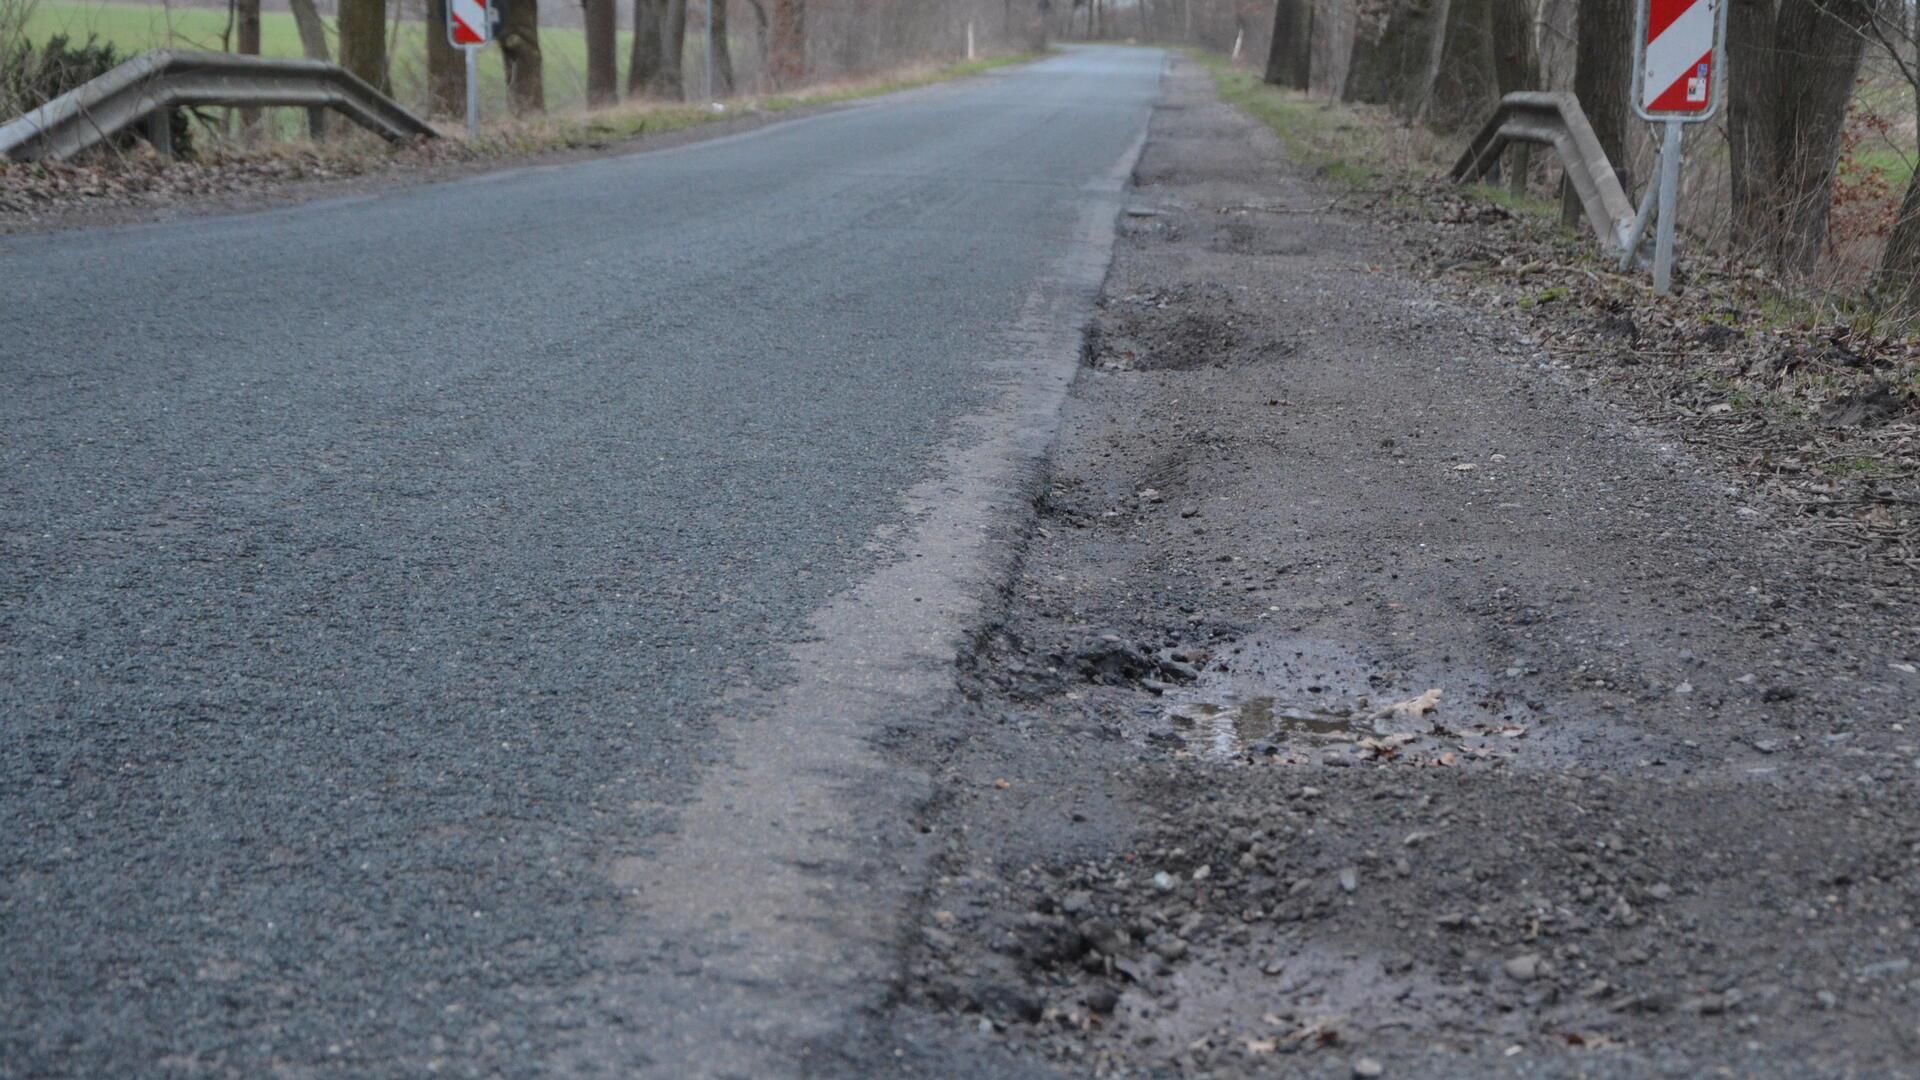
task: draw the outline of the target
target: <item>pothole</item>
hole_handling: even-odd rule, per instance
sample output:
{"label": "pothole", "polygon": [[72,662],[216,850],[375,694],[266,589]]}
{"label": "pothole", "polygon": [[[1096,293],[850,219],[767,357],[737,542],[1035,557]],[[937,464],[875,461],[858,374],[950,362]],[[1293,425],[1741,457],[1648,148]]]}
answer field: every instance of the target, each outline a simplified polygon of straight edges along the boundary
{"label": "pothole", "polygon": [[1225,760],[1236,759],[1257,745],[1299,740],[1319,744],[1353,743],[1374,733],[1368,721],[1344,707],[1326,711],[1283,702],[1271,696],[1257,696],[1240,700],[1196,701],[1177,704],[1167,711],[1168,721],[1178,730],[1194,732],[1209,757]]}

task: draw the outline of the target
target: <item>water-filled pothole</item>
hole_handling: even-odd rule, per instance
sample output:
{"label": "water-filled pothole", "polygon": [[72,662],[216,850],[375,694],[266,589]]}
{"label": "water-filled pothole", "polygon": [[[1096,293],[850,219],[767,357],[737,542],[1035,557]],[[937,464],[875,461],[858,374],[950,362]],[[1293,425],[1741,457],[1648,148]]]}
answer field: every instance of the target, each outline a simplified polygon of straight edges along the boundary
{"label": "water-filled pothole", "polygon": [[1270,696],[1259,696],[1237,701],[1182,703],[1167,712],[1173,726],[1194,731],[1212,756],[1235,757],[1246,747],[1264,741],[1299,740],[1322,743],[1354,742],[1373,733],[1367,717],[1342,707],[1332,710],[1308,708],[1281,702]]}

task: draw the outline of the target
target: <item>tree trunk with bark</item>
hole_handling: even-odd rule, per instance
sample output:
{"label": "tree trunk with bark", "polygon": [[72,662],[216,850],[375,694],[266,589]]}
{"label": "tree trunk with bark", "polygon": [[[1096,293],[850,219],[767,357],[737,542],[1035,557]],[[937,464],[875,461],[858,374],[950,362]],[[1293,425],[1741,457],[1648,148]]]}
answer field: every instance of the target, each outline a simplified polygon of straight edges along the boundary
{"label": "tree trunk with bark", "polygon": [[714,85],[716,94],[731,95],[735,89],[735,78],[731,58],[729,41],[727,0],[706,0],[712,7],[712,18],[713,52],[715,71]]}
{"label": "tree trunk with bark", "polygon": [[459,49],[452,45],[448,35],[448,0],[427,0],[426,32],[428,108],[430,113],[445,116],[458,116],[464,112],[465,102],[464,60]]}
{"label": "tree trunk with bark", "polygon": [[1293,67],[1295,80],[1292,89],[1304,92],[1311,90],[1314,67],[1314,43],[1317,30],[1316,19],[1318,8],[1318,0],[1301,0],[1300,21],[1295,39],[1295,61]]}
{"label": "tree trunk with bark", "polygon": [[[1908,315],[1920,310],[1920,170],[1917,170],[1909,181],[1873,283],[1874,293],[1885,303]],[[1916,96],[1916,106],[1920,108],[1920,81],[1913,86]]]}
{"label": "tree trunk with bark", "polygon": [[1403,46],[1403,60],[1394,90],[1393,104],[1396,112],[1403,117],[1416,118],[1424,114],[1441,65],[1451,4],[1449,0],[1426,0],[1414,9],[1420,15]]}
{"label": "tree trunk with bark", "polygon": [[1500,95],[1518,91],[1539,89],[1540,71],[1534,29],[1534,16],[1531,0],[1492,0],[1490,16],[1491,41],[1495,81]]}
{"label": "tree trunk with bark", "polygon": [[338,29],[341,65],[360,79],[385,92],[390,89],[387,74],[386,39],[386,0],[340,0],[338,12]]}
{"label": "tree trunk with bark", "polygon": [[1450,131],[1481,120],[1490,111],[1497,94],[1494,51],[1491,44],[1492,0],[1450,0],[1439,62],[1424,108],[1424,119],[1437,130]]}
{"label": "tree trunk with bark", "polygon": [[[261,43],[261,9],[260,0],[235,0],[234,8],[235,28],[235,40],[234,51],[239,54],[256,56],[260,55]],[[240,110],[242,129],[250,135],[262,115],[258,108]]]}
{"label": "tree trunk with bark", "polygon": [[1303,90],[1310,80],[1311,42],[1308,14],[1310,0],[1276,0],[1273,28],[1269,44],[1269,51],[1263,78],[1267,84]]}
{"label": "tree trunk with bark", "polygon": [[1393,70],[1393,41],[1396,34],[1405,35],[1407,0],[1394,0],[1390,3],[1370,3],[1362,5],[1357,14],[1357,22],[1346,76],[1341,93],[1342,101],[1378,104],[1389,99]]}
{"label": "tree trunk with bark", "polygon": [[617,53],[617,38],[615,0],[582,0],[586,54],[586,85],[587,103],[590,108],[610,106],[618,102]]}
{"label": "tree trunk with bark", "polygon": [[324,24],[317,10],[314,0],[290,0],[291,10],[302,45],[303,53],[307,58],[327,61],[331,59]]}
{"label": "tree trunk with bark", "polygon": [[1820,5],[1807,0],[1736,0],[1728,15],[1729,135],[1735,243],[1761,256],[1783,271],[1811,272],[1826,246],[1833,182],[1849,104],[1866,44],[1862,31],[1872,10],[1859,0],[1828,0]]}
{"label": "tree trunk with bark", "polygon": [[685,83],[684,62],[686,21],[687,17],[686,0],[668,0],[662,36],[662,61],[657,86],[657,94],[671,100],[685,100]]}
{"label": "tree trunk with bark", "polygon": [[[1491,23],[1492,43],[1497,91],[1500,96],[1519,91],[1540,89],[1539,61],[1534,29],[1534,18],[1531,0],[1492,0]],[[1508,153],[1510,189],[1517,195],[1524,195],[1531,166],[1531,144],[1516,142]]]}
{"label": "tree trunk with bark", "polygon": [[754,15],[754,33],[757,65],[763,82],[771,81],[771,22],[764,0],[747,0]]}
{"label": "tree trunk with bark", "polygon": [[634,27],[631,44],[627,87],[630,97],[655,93],[663,56],[663,37],[667,0],[633,0]]}
{"label": "tree trunk with bark", "polygon": [[775,85],[781,87],[797,86],[805,79],[807,68],[804,0],[772,0],[771,72]]}
{"label": "tree trunk with bark", "polygon": [[[1630,46],[1633,13],[1630,0],[1579,0],[1576,19],[1577,30],[1574,94],[1625,191],[1634,191],[1627,152],[1632,54]],[[1584,211],[1570,184],[1562,184],[1562,221],[1575,226],[1584,216]]]}
{"label": "tree trunk with bark", "polygon": [[499,40],[505,66],[510,99],[516,114],[525,115],[544,112],[544,93],[541,49],[539,40],[537,0],[509,0]]}

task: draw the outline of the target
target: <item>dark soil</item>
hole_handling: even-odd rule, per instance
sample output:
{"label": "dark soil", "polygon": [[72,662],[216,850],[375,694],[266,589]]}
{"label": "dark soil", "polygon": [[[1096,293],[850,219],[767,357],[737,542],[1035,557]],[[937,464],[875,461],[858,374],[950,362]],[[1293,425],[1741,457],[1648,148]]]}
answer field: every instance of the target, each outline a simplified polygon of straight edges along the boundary
{"label": "dark soil", "polygon": [[[1314,212],[1330,198],[1284,165],[1272,134],[1216,101],[1200,70],[1179,63],[1137,172],[1135,197],[1020,569],[996,623],[961,662],[972,731],[948,755],[928,828],[947,848],[908,951],[897,1015],[901,1058],[932,1075],[956,1060],[1003,1075],[1600,1076],[1920,1077],[1920,603],[1857,547],[1824,545],[1767,483],[1636,414],[1629,391],[1561,363],[1524,312],[1413,273],[1401,235],[1374,222]],[[1617,325],[1592,328],[1631,354],[1644,331],[1626,310]]]}

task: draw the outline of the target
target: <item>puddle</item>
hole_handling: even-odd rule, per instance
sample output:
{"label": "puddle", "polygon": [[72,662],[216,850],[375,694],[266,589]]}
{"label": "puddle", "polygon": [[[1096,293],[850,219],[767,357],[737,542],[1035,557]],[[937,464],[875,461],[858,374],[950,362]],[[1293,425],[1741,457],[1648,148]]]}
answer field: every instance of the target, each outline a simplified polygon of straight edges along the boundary
{"label": "puddle", "polygon": [[1251,744],[1269,740],[1303,740],[1327,743],[1354,742],[1373,733],[1365,717],[1342,710],[1338,713],[1282,703],[1269,695],[1222,703],[1193,701],[1173,707],[1167,714],[1174,727],[1194,731],[1206,745],[1211,757],[1234,758]]}

